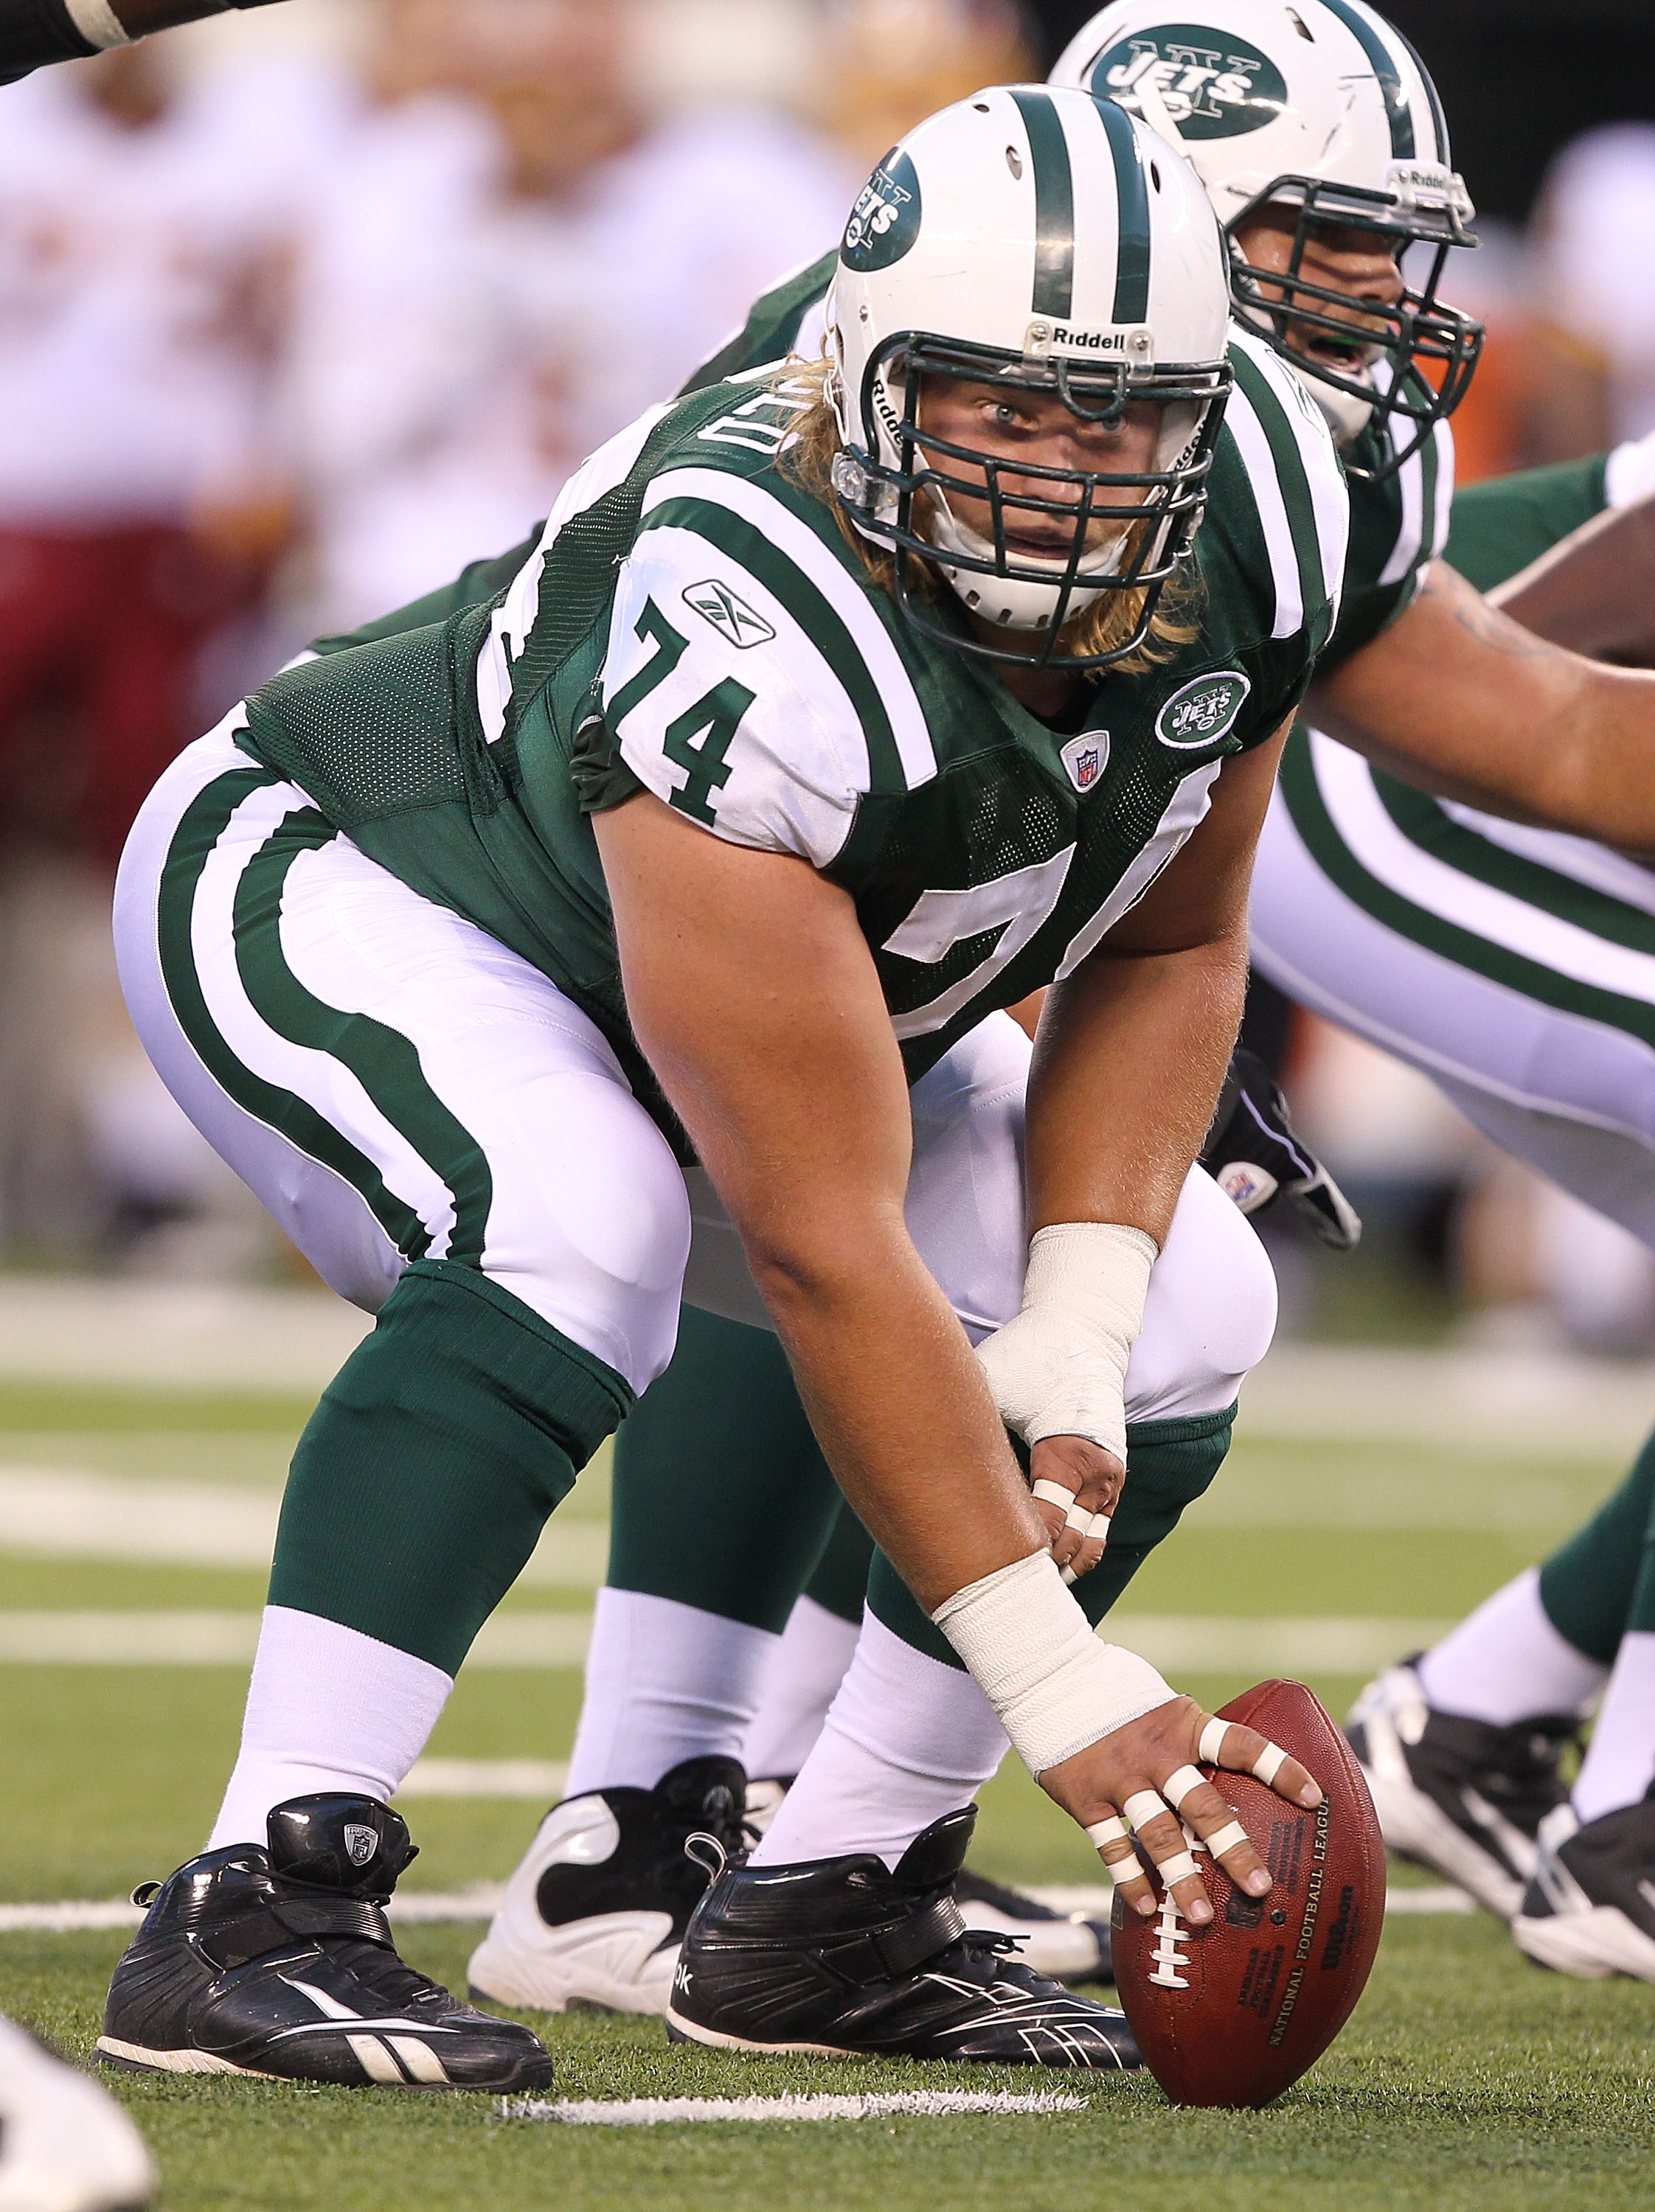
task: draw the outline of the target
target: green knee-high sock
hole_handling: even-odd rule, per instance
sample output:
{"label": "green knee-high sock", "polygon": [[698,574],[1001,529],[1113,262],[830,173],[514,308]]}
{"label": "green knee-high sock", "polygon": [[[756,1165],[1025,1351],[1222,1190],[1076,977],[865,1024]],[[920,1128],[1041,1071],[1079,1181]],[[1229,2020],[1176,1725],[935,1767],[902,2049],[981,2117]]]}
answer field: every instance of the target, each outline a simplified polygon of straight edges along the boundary
{"label": "green knee-high sock", "polygon": [[839,1507],[841,1495],[808,1423],[784,1353],[773,1334],[685,1307],[674,1361],[644,1395],[616,1439],[609,1584],[666,1598],[778,1633],[821,1558]]}
{"label": "green knee-high sock", "polygon": [[270,1589],[271,1603],[320,1614],[456,1674],[476,1633],[526,1562],[548,1516],[633,1400],[624,1379],[478,1270],[443,1260],[410,1267],[366,1338],[324,1395],[298,1444],[283,1503]]}
{"label": "green knee-high sock", "polygon": [[1546,1615],[1566,1640],[1587,1656],[1605,1665],[1613,1664],[1622,1635],[1630,1628],[1655,1629],[1655,1576],[1646,1571],[1646,1547],[1655,1517],[1655,1436],[1646,1442],[1626,1480],[1586,1524],[1545,1561],[1540,1571],[1540,1595]]}
{"label": "green knee-high sock", "polygon": [[[1106,1614],[1150,1552],[1171,1532],[1185,1507],[1202,1495],[1213,1481],[1227,1452],[1236,1408],[1220,1413],[1128,1425],[1128,1477],[1102,1562],[1073,1585],[1074,1595],[1094,1626]],[[884,1623],[910,1645],[957,1668],[963,1666],[951,1645],[922,1610],[882,1553],[876,1553],[867,1593],[868,1606]]]}

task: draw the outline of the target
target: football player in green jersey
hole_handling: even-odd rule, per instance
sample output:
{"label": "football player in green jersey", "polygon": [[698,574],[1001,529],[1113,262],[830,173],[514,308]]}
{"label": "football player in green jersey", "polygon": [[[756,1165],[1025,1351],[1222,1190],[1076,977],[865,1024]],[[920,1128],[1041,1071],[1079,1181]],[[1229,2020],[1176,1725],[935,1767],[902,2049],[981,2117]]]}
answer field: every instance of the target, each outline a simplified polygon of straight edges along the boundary
{"label": "football player in green jersey", "polygon": [[[1121,1475],[1131,1354],[1206,1457],[1271,1323],[1269,1273],[1245,1223],[1190,1164],[1211,1115],[1240,1006],[1247,871],[1283,731],[1333,623],[1347,507],[1326,426],[1262,341],[1226,342],[1227,289],[1217,226],[1194,173],[1119,107],[1081,92],[994,88],[924,124],[874,173],[844,234],[828,363],[652,410],[578,473],[521,574],[490,605],[289,671],[173,765],[135,828],[117,893],[117,945],[134,1018],[174,1093],[332,1281],[380,1320],[323,1400],[295,1455],[240,1759],[209,1850],[161,1886],[113,1985],[100,2050],[124,2065],[477,2087],[544,2081],[547,2059],[527,2032],[469,2010],[396,1960],[381,1908],[410,1847],[386,1800],[424,1741],[467,1647],[587,1456],[670,1358],[682,1287],[731,1304],[762,1287],[841,1480],[980,1706],[1112,1860],[1127,1854],[1123,1812],[1195,1920],[1211,1915],[1182,1821],[1258,1896],[1270,1876],[1196,1759],[1257,1766],[1300,1803],[1317,1785],[1253,1732],[1214,1723],[1132,1655],[1099,1643],[1059,1571],[1091,1565]],[[887,1808],[867,1850],[812,1862],[797,1944],[861,1961],[784,2040],[1118,2069],[1136,2057],[1123,2023],[966,1932],[949,1889],[972,1819],[952,1795],[941,1820]],[[1024,1135],[1025,1042],[998,1010],[1051,984]],[[741,1778],[703,1766],[703,1817],[734,1842]],[[1007,1443],[1010,1419],[1060,1519],[1056,1540]],[[1256,487],[1232,422],[1265,457]]]}

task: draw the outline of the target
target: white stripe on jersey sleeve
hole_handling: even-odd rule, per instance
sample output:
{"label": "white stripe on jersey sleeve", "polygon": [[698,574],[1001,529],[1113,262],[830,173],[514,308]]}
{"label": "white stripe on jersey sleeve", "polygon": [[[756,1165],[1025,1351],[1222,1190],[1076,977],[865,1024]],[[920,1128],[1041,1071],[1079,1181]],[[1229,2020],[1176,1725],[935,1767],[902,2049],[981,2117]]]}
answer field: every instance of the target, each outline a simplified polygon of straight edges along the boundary
{"label": "white stripe on jersey sleeve", "polygon": [[[624,759],[648,790],[733,843],[792,854],[824,868],[841,851],[867,784],[867,749],[857,710],[834,668],[760,576],[693,530],[670,526],[641,532],[621,573],[611,615],[603,678],[605,707],[662,651],[650,624],[657,617],[685,642],[672,669],[611,727]],[[692,808],[684,805],[692,772],[672,726],[729,680],[752,695],[721,757],[720,778]],[[758,623],[747,623],[748,640],[739,645],[692,604],[721,585]],[[705,741],[691,733],[692,751]]]}
{"label": "white stripe on jersey sleeve", "polygon": [[1265,430],[1248,398],[1238,386],[1232,388],[1226,404],[1225,423],[1240,453],[1266,542],[1275,590],[1275,612],[1270,635],[1275,637],[1290,636],[1304,624],[1305,614],[1298,562],[1286,507],[1276,475],[1275,460]]}
{"label": "white stripe on jersey sleeve", "polygon": [[[1342,590],[1349,535],[1349,496],[1327,420],[1304,382],[1263,339],[1232,323],[1231,342],[1246,351],[1280,401],[1282,416],[1292,431],[1305,474],[1313,513],[1323,587],[1336,625]],[[1299,620],[1283,626],[1281,607],[1273,636],[1290,636],[1305,618],[1301,604]],[[1301,596],[1295,574],[1294,598]]]}
{"label": "white stripe on jersey sleeve", "polygon": [[653,481],[645,496],[644,514],[669,499],[685,496],[726,508],[753,526],[806,577],[843,622],[879,693],[891,728],[906,786],[910,791],[932,780],[938,771],[934,743],[913,683],[894,644],[855,579],[806,522],[757,483],[718,470],[677,467]]}
{"label": "white stripe on jersey sleeve", "polygon": [[1396,474],[1402,510],[1397,538],[1377,581],[1381,587],[1394,585],[1408,576],[1420,562],[1425,522],[1424,509],[1424,450],[1423,447],[1404,461]]}
{"label": "white stripe on jersey sleeve", "polygon": [[538,613],[539,582],[545,555],[565,525],[623,483],[634,467],[650,434],[675,402],[654,406],[593,452],[563,486],[531,555],[514,579],[502,602],[491,618],[489,633],[479,652],[475,678],[478,705],[484,742],[493,744],[502,735],[510,695],[512,664],[521,650]]}
{"label": "white stripe on jersey sleeve", "polygon": [[1451,526],[1451,508],[1456,485],[1457,455],[1452,428],[1448,420],[1440,420],[1434,425],[1433,434],[1437,456],[1437,476],[1435,491],[1435,510],[1431,553],[1433,558],[1440,557],[1445,550]]}

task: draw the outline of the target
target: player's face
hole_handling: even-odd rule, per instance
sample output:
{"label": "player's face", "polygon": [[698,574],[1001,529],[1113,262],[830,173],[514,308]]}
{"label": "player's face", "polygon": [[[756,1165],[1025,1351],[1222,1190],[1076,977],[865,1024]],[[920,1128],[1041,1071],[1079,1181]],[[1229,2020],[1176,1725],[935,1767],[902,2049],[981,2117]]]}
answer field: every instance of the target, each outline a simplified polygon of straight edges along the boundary
{"label": "player's face", "polygon": [[[1348,339],[1299,321],[1289,320],[1285,335],[1288,347],[1342,375],[1358,373],[1377,357],[1389,333],[1375,320],[1360,313],[1365,302],[1388,308],[1401,298],[1404,284],[1396,258],[1401,243],[1366,229],[1322,223],[1310,224],[1297,275],[1305,283],[1342,295],[1349,303],[1348,311],[1318,301],[1319,313],[1349,325]],[[1238,228],[1235,236],[1244,259],[1256,270],[1287,274],[1291,267],[1299,222],[1298,210],[1287,204],[1270,204]],[[1261,284],[1263,297],[1284,297],[1284,290]]]}
{"label": "player's face", "polygon": [[[1163,410],[1152,404],[1129,404],[1113,425],[1086,421],[1074,413],[1056,392],[1030,392],[995,383],[928,375],[922,392],[918,416],[922,445],[928,436],[979,453],[995,461],[1001,494],[1068,506],[1079,504],[1081,487],[1018,471],[1018,465],[1133,477],[1154,471]],[[1004,509],[1007,549],[1013,556],[1066,558],[1074,535],[1061,516],[1011,507]],[[951,480],[947,502],[962,525],[991,539],[995,527],[989,503],[953,489],[958,483],[987,482],[984,468],[951,455],[939,455],[936,465]],[[1118,531],[1118,521],[1104,515],[1088,526],[1088,550]],[[1146,494],[1139,488],[1124,486],[1105,493],[1106,505],[1141,504]]]}

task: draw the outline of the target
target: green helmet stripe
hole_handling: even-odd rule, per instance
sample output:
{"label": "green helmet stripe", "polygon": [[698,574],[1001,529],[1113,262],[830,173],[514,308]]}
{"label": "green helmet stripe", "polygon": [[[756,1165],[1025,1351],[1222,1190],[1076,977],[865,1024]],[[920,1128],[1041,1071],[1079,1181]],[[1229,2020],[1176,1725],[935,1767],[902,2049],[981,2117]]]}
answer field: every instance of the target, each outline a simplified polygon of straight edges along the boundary
{"label": "green helmet stripe", "polygon": [[1065,319],[1072,315],[1074,244],[1074,210],[1073,177],[1067,140],[1054,102],[1044,92],[1013,89],[1011,95],[1024,118],[1032,165],[1036,205],[1036,247],[1031,307],[1034,313]]}
{"label": "green helmet stripe", "polygon": [[1384,99],[1390,132],[1392,155],[1397,161],[1413,161],[1417,157],[1413,119],[1396,64],[1379,32],[1366,14],[1347,0],[1323,0],[1329,11],[1346,25],[1362,47],[1378,78]]}
{"label": "green helmet stripe", "polygon": [[1151,234],[1148,191],[1141,149],[1129,116],[1117,102],[1093,95],[1110,145],[1116,179],[1117,200],[1118,252],[1113,319],[1117,325],[1143,323],[1147,318]]}
{"label": "green helmet stripe", "polygon": [[1433,80],[1412,43],[1400,29],[1391,25],[1393,34],[1412,60],[1422,82],[1430,108],[1436,145],[1436,159],[1445,167],[1452,166],[1445,115]]}

